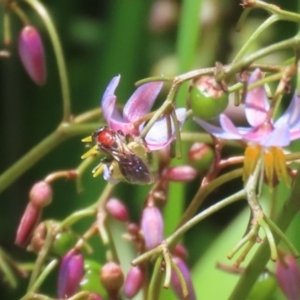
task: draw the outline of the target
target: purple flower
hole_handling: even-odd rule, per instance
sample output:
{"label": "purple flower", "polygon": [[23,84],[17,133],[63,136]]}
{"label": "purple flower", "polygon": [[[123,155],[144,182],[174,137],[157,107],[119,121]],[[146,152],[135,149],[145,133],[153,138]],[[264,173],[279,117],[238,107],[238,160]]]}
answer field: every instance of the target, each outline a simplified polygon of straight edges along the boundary
{"label": "purple flower", "polygon": [[79,287],[80,281],[82,280],[84,273],[84,265],[83,258],[82,254],[72,249],[64,256],[61,262],[58,278],[58,298],[68,298],[74,295],[77,291]]}
{"label": "purple flower", "polygon": [[[269,184],[272,185],[274,172],[279,178],[281,174],[288,182],[285,160],[281,147],[288,146],[290,142],[300,137],[300,96],[295,93],[289,106],[285,112],[278,120],[274,121],[272,117],[272,111],[265,90],[263,86],[259,86],[249,91],[246,96],[245,103],[245,115],[250,127],[236,127],[232,122],[225,114],[220,114],[219,119],[220,127],[212,125],[198,118],[193,118],[197,123],[207,131],[213,135],[221,139],[236,140],[243,140],[249,143],[245,153],[244,176],[244,180],[248,178],[249,174],[253,172],[256,164],[262,153],[264,161],[266,174]],[[262,78],[262,72],[257,68],[251,75],[248,81],[249,86]]]}
{"label": "purple flower", "polygon": [[[219,118],[220,126],[222,127],[217,127],[195,117],[196,122],[207,131],[217,137],[222,139],[239,140],[243,139],[248,142],[256,143],[264,147],[281,147],[288,146],[292,140],[298,139],[300,136],[300,97],[295,93],[289,106],[285,113],[275,122],[269,115],[270,105],[265,90],[263,86],[260,86],[248,92],[245,101],[245,115],[251,127],[236,127],[232,122],[225,114],[221,114]],[[247,84],[252,84],[261,79],[262,75],[260,70],[256,69],[251,75]]]}
{"label": "purple flower", "polygon": [[[140,119],[150,112],[156,98],[162,88],[163,82],[152,82],[144,84],[136,89],[127,102],[124,107],[122,117],[117,109],[116,104],[117,97],[114,94],[120,80],[120,74],[112,79],[106,89],[102,98],[101,105],[103,115],[106,120],[109,127],[114,130],[120,130],[125,134],[130,134],[136,136],[138,136],[142,130],[145,122],[139,123]],[[172,122],[171,136],[168,136],[167,123],[166,117],[162,117],[154,124],[145,137],[145,141],[150,151],[158,150],[167,146],[175,137],[175,129]],[[180,127],[182,126],[186,116],[186,108],[178,108],[175,112]]]}

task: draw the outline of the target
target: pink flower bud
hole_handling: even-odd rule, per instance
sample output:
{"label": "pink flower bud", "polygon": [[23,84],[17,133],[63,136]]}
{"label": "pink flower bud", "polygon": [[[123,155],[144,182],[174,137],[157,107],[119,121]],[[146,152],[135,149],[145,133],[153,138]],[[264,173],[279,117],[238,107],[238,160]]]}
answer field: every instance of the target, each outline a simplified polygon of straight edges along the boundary
{"label": "pink flower bud", "polygon": [[160,243],[162,242],[163,238],[163,231],[164,227],[163,220],[160,210],[157,207],[153,206],[147,206],[143,211],[141,221],[141,229],[143,233],[145,241],[145,244],[147,249],[151,249],[155,247]]}
{"label": "pink flower bud", "polygon": [[198,170],[204,171],[208,170],[212,162],[214,157],[214,153],[213,151],[207,144],[196,142],[191,147],[188,153],[188,158],[190,163]]}
{"label": "pink flower bud", "polygon": [[180,258],[184,260],[187,258],[188,254],[186,248],[181,244],[177,244],[174,249],[173,254],[175,256]]}
{"label": "pink flower bud", "polygon": [[276,276],[280,287],[283,293],[288,300],[295,300],[300,299],[300,276],[299,267],[296,259],[292,255],[288,254],[281,254],[279,259],[276,263]]}
{"label": "pink flower bud", "polygon": [[17,233],[15,241],[15,244],[19,246],[24,247],[27,245],[31,238],[34,230],[40,219],[42,211],[42,209],[34,205],[30,202],[29,201],[26,208],[18,227]]}
{"label": "pink flower bud", "polygon": [[44,50],[43,44],[39,33],[36,28],[30,25],[26,25],[22,30],[19,37],[19,54],[23,65],[25,69],[33,81],[38,85],[42,85],[45,83],[46,77],[45,65]]}
{"label": "pink flower bud", "polygon": [[112,217],[122,222],[127,222],[129,218],[128,212],[126,206],[119,200],[115,198],[110,198],[106,204],[106,208]]}
{"label": "pink flower bud", "polygon": [[174,270],[172,270],[172,275],[171,280],[172,286],[179,300],[196,300],[196,297],[193,285],[188,267],[184,261],[181,258],[177,257],[173,257],[172,259],[173,261],[177,266],[181,272],[185,280],[187,286],[188,294],[186,297],[184,297],[182,287],[179,278]]}
{"label": "pink flower bud", "polygon": [[196,143],[193,143],[189,150],[188,157],[190,161],[202,160],[206,154],[208,152],[212,150],[208,145],[203,143],[198,142],[194,142]]}
{"label": "pink flower bud", "polygon": [[90,293],[87,298],[87,300],[103,300],[103,298],[99,295],[95,293]]}
{"label": "pink flower bud", "polygon": [[41,181],[34,184],[30,191],[29,196],[31,203],[36,206],[41,208],[46,206],[50,204],[52,200],[52,197],[53,195],[51,186],[46,182],[42,181]]}
{"label": "pink flower bud", "polygon": [[136,296],[136,295],[142,287],[143,285],[144,277],[144,273],[140,267],[138,266],[134,266],[132,267],[131,267],[126,277],[124,287],[124,293],[127,298],[131,299]]}
{"label": "pink flower bud", "polygon": [[105,287],[107,291],[110,295],[114,295],[118,294],[124,282],[124,276],[121,268],[120,265],[112,261],[111,262],[107,262],[102,268],[101,270],[100,279],[104,287]]}
{"label": "pink flower bud", "polygon": [[79,287],[80,281],[82,280],[84,273],[84,260],[82,254],[73,249],[67,253],[62,259],[59,271],[58,280],[58,298],[66,298],[70,297],[76,293]]}
{"label": "pink flower bud", "polygon": [[185,182],[193,180],[197,175],[197,171],[192,167],[187,165],[183,166],[172,167],[168,169],[165,175],[166,179],[177,182]]}

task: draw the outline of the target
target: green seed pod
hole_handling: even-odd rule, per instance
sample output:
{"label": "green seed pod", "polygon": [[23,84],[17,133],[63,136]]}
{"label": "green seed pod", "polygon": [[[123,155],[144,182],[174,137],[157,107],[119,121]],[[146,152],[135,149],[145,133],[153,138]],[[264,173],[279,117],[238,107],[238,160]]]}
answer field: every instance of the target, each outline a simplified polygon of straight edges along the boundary
{"label": "green seed pod", "polygon": [[195,117],[197,117],[204,120],[208,120],[216,117],[225,110],[228,104],[228,96],[218,85],[213,77],[207,76],[203,76],[195,83],[194,83],[190,90],[190,106]]}
{"label": "green seed pod", "polygon": [[53,254],[60,256],[62,256],[70,250],[75,244],[77,240],[77,238],[73,232],[69,231],[65,231],[60,233],[56,236],[51,249]]}
{"label": "green seed pod", "polygon": [[277,287],[277,283],[276,279],[274,275],[267,271],[265,271],[260,275],[252,288],[249,295],[248,294],[247,300],[267,300],[272,299],[272,295],[273,295]]}
{"label": "green seed pod", "polygon": [[101,265],[95,261],[91,260],[85,260],[84,264],[84,268],[85,272],[82,280],[80,284],[80,291],[87,291],[101,295],[102,297],[106,296],[106,291],[101,282],[99,276],[101,268]]}

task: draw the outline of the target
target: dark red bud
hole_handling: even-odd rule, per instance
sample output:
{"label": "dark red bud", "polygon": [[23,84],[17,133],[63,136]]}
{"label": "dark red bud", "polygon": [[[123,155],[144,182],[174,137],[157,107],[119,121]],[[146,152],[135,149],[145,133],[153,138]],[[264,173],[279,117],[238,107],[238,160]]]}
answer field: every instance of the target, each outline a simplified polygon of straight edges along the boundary
{"label": "dark red bud", "polygon": [[25,69],[33,81],[38,85],[42,85],[45,83],[46,77],[44,50],[43,44],[39,33],[35,27],[30,25],[26,25],[21,31],[19,38],[19,46],[18,44],[20,58]]}

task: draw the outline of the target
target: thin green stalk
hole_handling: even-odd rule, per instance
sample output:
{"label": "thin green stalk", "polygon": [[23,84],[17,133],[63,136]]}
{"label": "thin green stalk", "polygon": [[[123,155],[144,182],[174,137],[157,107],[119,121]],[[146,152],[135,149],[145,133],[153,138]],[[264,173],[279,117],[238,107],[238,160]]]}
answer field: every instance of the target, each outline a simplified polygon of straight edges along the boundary
{"label": "thin green stalk", "polygon": [[[265,267],[270,257],[270,253],[268,241],[266,239],[259,248],[241,276],[230,297],[229,300],[242,300],[246,299],[254,283]],[[298,212],[300,208],[299,193],[300,195],[300,168],[298,168],[297,175],[295,179],[289,196],[276,219],[275,223],[283,232],[286,231],[295,216]],[[278,244],[280,240],[280,236],[275,236],[275,243]]]}
{"label": "thin green stalk", "polygon": [[158,300],[159,298],[160,293],[161,289],[161,283],[163,276],[163,272],[161,272],[161,270],[162,256],[159,256],[156,261],[150,283],[148,291],[148,295],[147,300]]}
{"label": "thin green stalk", "polygon": [[[202,0],[184,0],[182,3],[177,37],[176,52],[178,60],[179,70],[180,73],[188,71],[194,67],[197,49],[197,44],[199,43],[201,26],[199,15],[201,12]],[[168,235],[174,231],[176,224],[180,219],[184,208],[184,202],[186,190],[186,184],[180,183],[170,183],[169,192],[170,205],[172,205],[172,209],[166,209],[164,213],[165,225],[165,233]],[[188,146],[185,142],[183,145],[177,135],[176,144],[176,157],[182,159],[178,160],[173,160],[172,165],[181,165],[187,163],[187,158]],[[176,96],[176,107],[186,107],[186,102],[188,94],[188,89],[187,85],[181,85]],[[189,128],[189,123],[185,124],[185,128]],[[181,155],[177,156],[180,151]],[[176,134],[180,134],[177,130]]]}
{"label": "thin green stalk", "polygon": [[63,116],[62,121],[67,123],[70,121],[71,113],[71,103],[69,85],[66,67],[63,52],[59,38],[53,22],[48,12],[42,3],[36,0],[23,0],[26,2],[39,14],[45,25],[48,31],[53,47],[55,55],[57,62],[58,70],[61,84],[63,107]]}
{"label": "thin green stalk", "polygon": [[242,190],[226,198],[211,206],[195,216],[185,223],[175,231],[172,235],[168,237],[165,241],[168,245],[172,245],[177,241],[180,239],[183,234],[194,226],[199,222],[206,218],[212,214],[229,205],[235,202],[240,200],[245,199],[246,195],[245,191],[243,190]]}
{"label": "thin green stalk", "polygon": [[0,176],[0,193],[20,176],[38,162],[42,158],[45,156],[65,140],[75,135],[86,134],[94,131],[99,125],[98,123],[92,124],[68,124],[62,123],[56,130],[50,134],[34,147],[3,173]]}
{"label": "thin green stalk", "polygon": [[277,14],[279,15],[281,19],[298,23],[300,22],[300,15],[296,13],[291,12],[280,9],[280,7],[276,5],[270,4],[263,1],[256,0],[254,4],[254,7],[259,8],[261,8],[267,11],[272,14]]}
{"label": "thin green stalk", "polygon": [[240,70],[251,64],[253,62],[261,58],[278,51],[290,48],[298,47],[300,42],[300,37],[296,36],[295,37],[282,41],[259,50],[252,54],[243,58],[243,59],[229,66],[225,74],[221,74],[217,80],[221,80],[224,79],[225,75],[228,76],[233,75]]}
{"label": "thin green stalk", "polygon": [[252,44],[258,37],[261,33],[262,33],[270,26],[274,23],[278,21],[281,18],[277,15],[273,15],[270,17],[260,25],[246,42],[243,46],[239,51],[235,57],[232,62],[233,63],[240,59],[246,52]]}
{"label": "thin green stalk", "polygon": [[57,131],[54,131],[33,148],[14,164],[8,169],[0,175],[0,193],[13,182],[21,175],[30,168],[48,153],[62,142],[66,138]]}
{"label": "thin green stalk", "polygon": [[30,292],[36,292],[40,287],[50,273],[56,266],[58,264],[58,260],[56,259],[51,260],[48,264],[43,270],[40,275],[32,286],[30,290]]}
{"label": "thin green stalk", "polygon": [[17,279],[14,273],[7,260],[7,255],[1,247],[0,250],[0,268],[3,274],[3,276],[5,280],[11,288],[16,288],[17,286]]}
{"label": "thin green stalk", "polygon": [[186,223],[196,212],[203,202],[208,195],[216,189],[216,188],[225,183],[241,176],[243,172],[243,168],[239,168],[239,169],[231,171],[225,174],[220,176],[205,186],[199,189],[181,218],[179,223],[178,226],[179,227]]}
{"label": "thin green stalk", "polygon": [[299,255],[298,251],[288,238],[282,231],[271,219],[266,216],[264,216],[264,219],[267,224],[268,224],[272,231],[278,235],[282,241],[283,242],[285,243],[287,247],[294,257],[298,257]]}
{"label": "thin green stalk", "polygon": [[50,248],[54,240],[55,236],[51,230],[51,225],[52,224],[48,223],[46,224],[47,230],[47,234],[44,245],[39,253],[30,278],[27,293],[35,292],[36,291],[32,288],[36,286],[36,282],[40,276],[43,271],[43,267],[45,260],[46,259]]}

